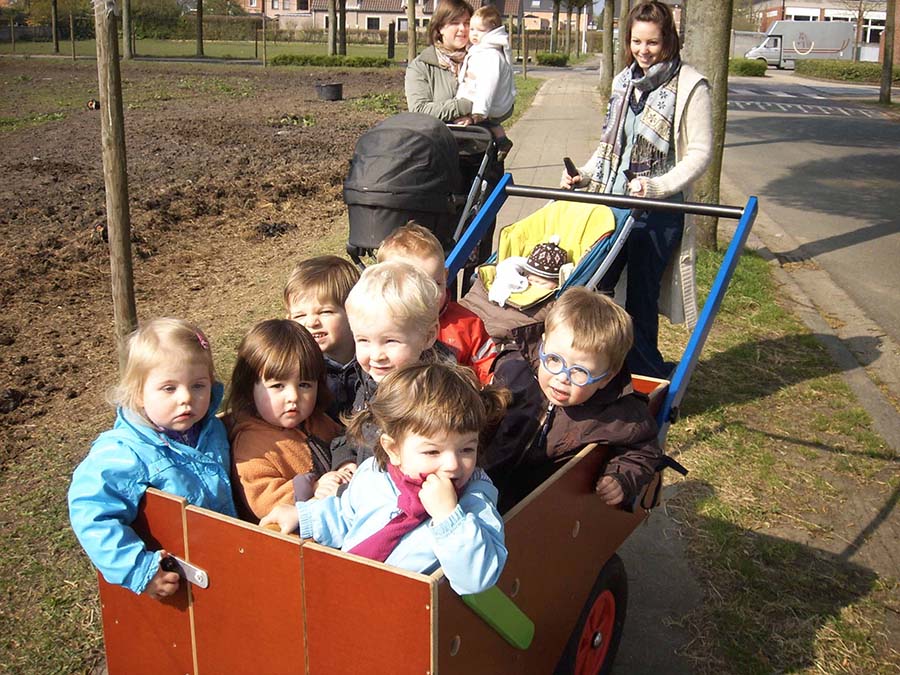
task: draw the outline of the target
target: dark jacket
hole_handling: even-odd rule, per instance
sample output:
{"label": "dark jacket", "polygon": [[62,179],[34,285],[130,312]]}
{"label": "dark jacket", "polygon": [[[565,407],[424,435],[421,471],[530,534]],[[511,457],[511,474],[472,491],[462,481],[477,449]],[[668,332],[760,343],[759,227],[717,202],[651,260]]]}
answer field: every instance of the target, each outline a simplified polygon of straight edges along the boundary
{"label": "dark jacket", "polygon": [[[663,454],[657,440],[658,428],[647,407],[647,397],[632,389],[630,374],[624,366],[610,382],[581,405],[564,407],[552,406],[543,394],[537,379],[539,364],[538,347],[543,324],[533,324],[514,330],[516,346],[506,350],[498,356],[494,369],[494,385],[511,389],[513,400],[504,418],[487,444],[484,465],[494,481],[517,501],[562,465],[564,461],[592,442],[610,447],[610,456],[603,475],[612,475],[620,484],[624,492],[623,505],[628,506],[653,477]],[[546,411],[549,422],[543,430],[539,425]]]}
{"label": "dark jacket", "polygon": [[341,416],[349,414],[353,411],[353,404],[359,378],[359,370],[355,357],[345,364],[341,364],[325,354],[326,374],[326,380],[332,401],[327,410],[328,415],[337,422],[342,423]]}

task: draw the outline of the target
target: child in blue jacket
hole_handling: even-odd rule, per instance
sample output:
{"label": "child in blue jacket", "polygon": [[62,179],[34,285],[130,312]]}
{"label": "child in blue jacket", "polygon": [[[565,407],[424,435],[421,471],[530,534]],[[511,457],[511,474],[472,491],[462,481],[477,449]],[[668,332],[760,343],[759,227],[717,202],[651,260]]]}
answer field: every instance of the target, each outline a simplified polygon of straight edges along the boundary
{"label": "child in blue jacket", "polygon": [[214,414],[223,396],[223,386],[216,381],[210,347],[205,335],[196,327],[182,320],[163,318],[145,323],[129,337],[127,363],[114,397],[118,407],[115,425],[96,439],[89,453],[74,472],[68,495],[70,518],[74,532],[90,558],[108,582],[159,599],[175,594],[179,585],[179,574],[162,570],[160,563],[166,551],[150,551],[131,527],[146,489],[152,487],[183,497],[192,504],[236,516],[229,475],[230,455],[225,425]]}
{"label": "child in blue jacket", "polygon": [[497,491],[484,471],[476,466],[481,431],[498,420],[506,405],[507,392],[488,387],[481,391],[472,371],[457,365],[417,363],[394,371],[385,377],[367,408],[353,417],[348,432],[358,435],[366,423],[381,430],[375,454],[360,465],[342,496],[278,506],[259,524],[278,523],[283,533],[299,529],[301,537],[412,571],[430,573],[440,565],[452,588],[459,594],[478,593],[495,584],[506,561],[502,519],[496,509]]}

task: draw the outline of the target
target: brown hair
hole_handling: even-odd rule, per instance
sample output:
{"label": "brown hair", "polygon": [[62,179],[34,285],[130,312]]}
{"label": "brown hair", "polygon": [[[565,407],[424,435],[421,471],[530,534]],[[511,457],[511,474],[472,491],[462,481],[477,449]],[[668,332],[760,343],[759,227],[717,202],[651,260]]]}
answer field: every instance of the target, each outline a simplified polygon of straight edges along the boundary
{"label": "brown hair", "polygon": [[484,23],[485,27],[488,31],[493,30],[501,26],[503,22],[501,15],[494,5],[485,5],[478,8],[474,13],[472,18],[478,18]]}
{"label": "brown hair", "polygon": [[609,368],[613,373],[620,370],[633,343],[633,330],[631,318],[624,309],[607,296],[580,286],[575,286],[566,290],[552,307],[545,320],[545,335],[549,335],[560,325],[566,325],[573,333],[573,349],[605,355],[609,362]]}
{"label": "brown hair", "polygon": [[673,13],[670,6],[658,0],[651,0],[634,5],[627,18],[624,34],[623,47],[626,65],[630,66],[635,62],[630,47],[633,26],[635,22],[650,22],[659,26],[662,38],[662,48],[660,56],[660,61],[669,61],[680,56],[680,44]]}
{"label": "brown hair", "polygon": [[[428,437],[439,433],[456,432],[478,432],[480,436],[486,430],[499,422],[511,398],[508,390],[489,387],[480,390],[478,382],[470,369],[456,364],[440,363],[415,363],[392,372],[380,382],[374,397],[369,402],[368,407],[351,418],[347,430],[347,436],[362,442],[364,425],[373,425],[383,433],[399,441],[407,434],[412,433]],[[373,450],[379,467],[385,469],[389,457],[378,441]]]}
{"label": "brown hair", "polygon": [[405,257],[412,257],[418,259],[436,258],[443,261],[445,257],[441,243],[431,231],[412,220],[406,224],[396,229],[384,239],[377,251],[377,263],[389,261],[391,255]]}
{"label": "brown hair", "polygon": [[157,318],[141,324],[138,329],[130,334],[126,342],[127,355],[126,362],[119,384],[110,393],[111,402],[135,412],[145,419],[141,404],[144,384],[151,370],[161,365],[202,364],[208,368],[210,383],[215,383],[215,371],[208,338],[198,327],[181,319],[169,318]]}
{"label": "brown hair", "polygon": [[473,15],[474,11],[471,5],[465,0],[440,0],[439,4],[432,15],[428,28],[428,39],[431,46],[442,42],[440,31],[446,25],[451,22],[455,18],[464,14],[469,18]]}
{"label": "brown hair", "polygon": [[311,297],[343,307],[347,296],[361,275],[359,269],[348,260],[334,255],[323,255],[304,260],[297,264],[291,272],[283,292],[285,311],[290,312],[291,303],[302,297]]}
{"label": "brown hair", "polygon": [[254,403],[253,390],[256,383],[261,380],[287,378],[298,367],[300,380],[317,382],[316,411],[324,410],[331,401],[326,379],[326,365],[320,348],[307,330],[295,322],[287,319],[270,319],[258,323],[248,332],[239,345],[228,397],[227,409],[234,415],[245,413],[257,415]]}

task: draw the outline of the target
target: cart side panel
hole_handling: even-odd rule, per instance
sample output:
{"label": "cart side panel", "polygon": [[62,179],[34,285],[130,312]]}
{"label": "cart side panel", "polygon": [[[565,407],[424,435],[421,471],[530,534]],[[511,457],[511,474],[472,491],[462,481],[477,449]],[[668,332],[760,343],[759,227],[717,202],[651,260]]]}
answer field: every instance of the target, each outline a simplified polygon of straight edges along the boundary
{"label": "cart side panel", "polygon": [[308,541],[302,548],[310,674],[364,673],[368,675],[426,675],[434,672],[432,654],[434,582],[428,577],[357,558]]}
{"label": "cart side panel", "polygon": [[[157,601],[146,595],[137,595],[121,586],[108,584],[98,575],[108,673],[112,675],[155,675],[163,672],[195,674],[192,646],[187,583],[182,583],[176,593],[163,601]],[[185,548],[184,513],[186,503],[184,499],[150,488],[143,499],[133,528],[152,550],[163,548],[175,556],[184,557]]]}
{"label": "cart side panel", "polygon": [[[505,532],[509,558],[498,585],[535,623],[535,637],[528,650],[520,651],[511,646],[463,604],[445,581],[439,584],[437,658],[440,675],[511,672],[538,675],[551,673],[571,633],[600,569],[626,538],[646,518],[646,513],[630,513],[606,506],[593,492],[607,450],[591,444],[507,514]],[[458,641],[458,651],[452,656],[451,651]]]}
{"label": "cart side panel", "polygon": [[198,670],[201,675],[220,673],[258,673],[301,674],[306,672],[306,652],[303,631],[303,609],[300,538],[281,535],[205,509],[191,506],[186,508],[189,562],[208,573],[209,587],[192,589],[195,636]]}

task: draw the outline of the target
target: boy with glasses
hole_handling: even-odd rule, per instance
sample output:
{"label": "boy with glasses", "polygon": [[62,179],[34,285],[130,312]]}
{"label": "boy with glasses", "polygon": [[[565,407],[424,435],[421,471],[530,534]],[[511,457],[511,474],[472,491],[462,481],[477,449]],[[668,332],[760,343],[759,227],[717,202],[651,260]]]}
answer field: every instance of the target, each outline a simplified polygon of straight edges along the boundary
{"label": "boy with glasses", "polygon": [[657,440],[658,428],[648,409],[646,396],[632,390],[631,375],[623,364],[633,341],[631,318],[608,297],[581,287],[567,289],[548,314],[545,323],[525,326],[515,332],[517,347],[499,354],[494,369],[494,385],[510,389],[514,398],[503,421],[487,443],[485,463],[507,506],[517,502],[584,446],[594,442],[610,447],[610,457],[594,488],[605,504],[628,507],[651,480],[663,456]]}

